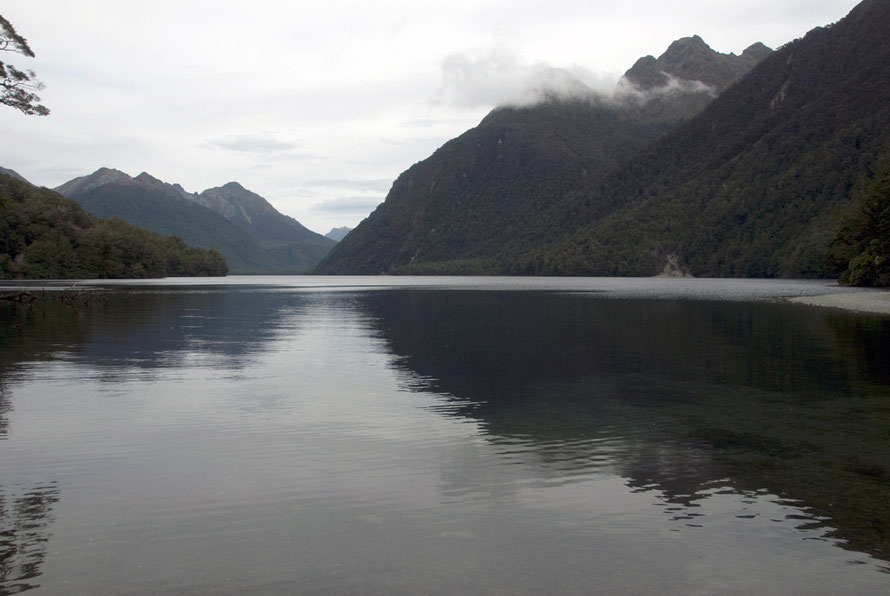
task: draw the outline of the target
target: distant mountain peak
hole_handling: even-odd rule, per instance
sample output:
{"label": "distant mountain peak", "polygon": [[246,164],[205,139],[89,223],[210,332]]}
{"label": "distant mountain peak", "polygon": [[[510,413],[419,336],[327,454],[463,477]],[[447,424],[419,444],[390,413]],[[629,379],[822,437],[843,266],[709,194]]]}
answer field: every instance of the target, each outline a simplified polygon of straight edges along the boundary
{"label": "distant mountain peak", "polygon": [[349,227],[344,226],[342,227],[337,227],[330,230],[325,236],[326,237],[337,242],[339,242],[353,229]]}
{"label": "distant mountain peak", "polygon": [[144,172],[133,178],[121,171],[103,167],[89,175],[72,180],[57,188],[58,192],[79,202],[90,211],[104,217],[115,216],[163,234],[176,235],[195,245],[217,248],[228,260],[233,271],[248,273],[300,273],[312,268],[333,246],[334,242],[307,229],[294,219],[280,213],[262,197],[246,189],[237,182],[230,182],[222,187],[209,189],[199,194],[186,192],[181,185],[166,183]]}
{"label": "distant mountain peak", "polygon": [[134,179],[122,171],[106,167],[101,167],[94,172],[88,175],[73,179],[54,189],[64,196],[68,196],[78,193],[85,193],[97,188],[113,183],[132,183]]}

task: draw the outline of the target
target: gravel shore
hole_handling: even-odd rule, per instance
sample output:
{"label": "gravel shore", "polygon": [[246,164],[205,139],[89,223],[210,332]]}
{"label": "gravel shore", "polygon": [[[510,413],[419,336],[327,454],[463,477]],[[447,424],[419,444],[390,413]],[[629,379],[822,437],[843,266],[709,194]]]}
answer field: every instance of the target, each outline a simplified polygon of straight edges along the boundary
{"label": "gravel shore", "polygon": [[890,291],[875,290],[869,291],[842,293],[836,293],[814,296],[800,296],[788,298],[787,301],[815,306],[835,308],[859,312],[864,312],[890,315]]}

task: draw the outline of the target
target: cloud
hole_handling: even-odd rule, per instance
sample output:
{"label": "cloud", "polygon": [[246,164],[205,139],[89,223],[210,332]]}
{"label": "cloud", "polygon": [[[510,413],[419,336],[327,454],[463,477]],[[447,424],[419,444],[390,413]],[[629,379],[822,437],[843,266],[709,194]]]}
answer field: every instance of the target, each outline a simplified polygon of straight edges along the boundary
{"label": "cloud", "polygon": [[603,77],[581,67],[557,68],[545,63],[525,64],[516,53],[502,44],[496,44],[481,54],[456,53],[449,55],[442,63],[442,86],[438,102],[452,104],[462,108],[491,107],[510,105],[530,105],[552,97],[572,99],[589,98],[604,91],[614,89],[614,81],[607,83]]}
{"label": "cloud", "polygon": [[[274,135],[269,133],[258,133],[254,134],[235,134],[206,140],[207,144],[214,147],[237,152],[264,154],[287,152],[289,153],[298,152],[302,149],[302,145],[294,142],[282,141]],[[303,156],[312,156],[307,151]]]}
{"label": "cloud", "polygon": [[620,79],[616,88],[615,96],[622,100],[631,100],[643,104],[655,99],[678,94],[693,94],[704,93],[716,98],[717,92],[716,88],[701,81],[682,79],[662,70],[662,74],[666,77],[665,85],[646,89],[642,89],[624,77]]}

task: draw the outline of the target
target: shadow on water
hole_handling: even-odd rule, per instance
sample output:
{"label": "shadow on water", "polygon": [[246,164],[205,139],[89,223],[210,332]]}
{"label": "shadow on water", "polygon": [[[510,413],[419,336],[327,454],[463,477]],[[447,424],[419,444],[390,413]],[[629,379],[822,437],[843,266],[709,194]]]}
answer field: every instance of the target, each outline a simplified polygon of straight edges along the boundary
{"label": "shadow on water", "polygon": [[442,393],[452,402],[441,411],[478,420],[489,436],[520,440],[532,445],[545,465],[582,467],[604,457],[633,490],[655,490],[686,514],[717,487],[726,486],[740,493],[773,494],[807,512],[799,527],[820,527],[843,547],[890,559],[890,320],[783,304],[624,300],[600,300],[582,296],[522,293],[406,291],[364,294],[361,302],[407,377],[414,379],[406,389]]}
{"label": "shadow on water", "polygon": [[50,538],[50,527],[53,521],[52,508],[59,499],[59,491],[57,485],[40,486],[21,492],[14,487],[0,487],[0,596],[19,593],[40,586],[35,580],[41,575],[41,568],[46,556],[46,546]]}

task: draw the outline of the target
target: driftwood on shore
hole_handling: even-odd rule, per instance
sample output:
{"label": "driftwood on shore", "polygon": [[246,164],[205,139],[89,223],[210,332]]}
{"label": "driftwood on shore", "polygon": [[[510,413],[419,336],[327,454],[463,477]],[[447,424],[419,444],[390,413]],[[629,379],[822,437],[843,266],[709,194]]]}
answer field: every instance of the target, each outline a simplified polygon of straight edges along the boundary
{"label": "driftwood on shore", "polygon": [[96,296],[96,292],[71,287],[73,288],[57,291],[47,292],[43,291],[33,292],[25,290],[15,291],[11,291],[0,294],[0,301],[10,302],[16,305],[24,305],[29,306],[33,304],[43,297],[48,296],[56,297],[62,303],[73,308],[88,305]]}
{"label": "driftwood on shore", "polygon": [[31,304],[40,298],[32,292],[24,291],[17,291],[15,292],[8,292],[0,295],[0,300],[11,302],[17,304]]}

